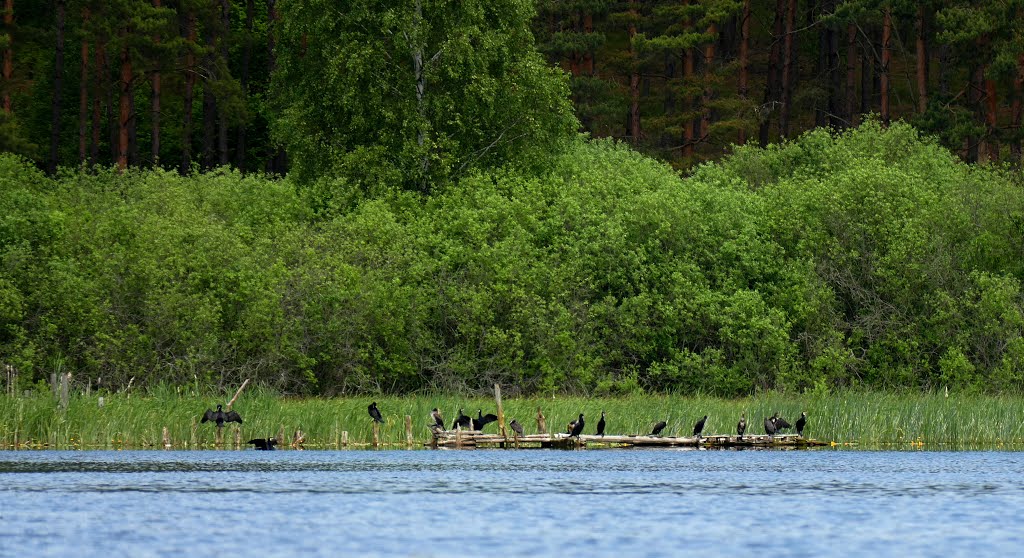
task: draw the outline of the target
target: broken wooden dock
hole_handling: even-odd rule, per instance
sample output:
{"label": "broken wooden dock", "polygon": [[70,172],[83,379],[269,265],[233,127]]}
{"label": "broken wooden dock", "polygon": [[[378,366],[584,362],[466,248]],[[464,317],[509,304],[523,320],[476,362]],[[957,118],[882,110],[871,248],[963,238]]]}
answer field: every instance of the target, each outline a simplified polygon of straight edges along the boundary
{"label": "broken wooden dock", "polygon": [[437,448],[550,448],[573,449],[592,448],[669,447],[720,448],[799,448],[829,446],[828,442],[805,438],[795,434],[787,434],[771,436],[763,435],[712,435],[698,437],[684,437],[637,435],[584,435],[574,438],[565,433],[543,434],[533,434],[521,436],[505,436],[477,431],[452,430],[448,431],[436,430],[427,446]]}

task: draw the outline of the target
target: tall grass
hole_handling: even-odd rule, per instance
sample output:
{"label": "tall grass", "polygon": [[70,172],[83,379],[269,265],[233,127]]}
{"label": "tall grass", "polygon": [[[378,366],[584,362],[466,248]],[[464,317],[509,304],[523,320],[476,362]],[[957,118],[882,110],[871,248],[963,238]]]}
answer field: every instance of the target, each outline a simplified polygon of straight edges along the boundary
{"label": "tall grass", "polygon": [[[560,431],[582,411],[588,424],[585,433],[592,433],[602,410],[607,413],[607,434],[647,434],[656,421],[667,420],[664,435],[690,435],[694,423],[706,413],[709,417],[703,433],[734,433],[740,413],[746,413],[749,433],[763,433],[763,418],[777,411],[793,423],[802,410],[808,413],[806,436],[844,446],[954,448],[1024,448],[1024,396],[905,394],[877,392],[847,392],[827,395],[793,395],[770,393],[736,400],[697,396],[641,395],[618,398],[540,397],[503,400],[506,421],[516,418],[530,433],[536,430],[535,414],[540,406],[549,431]],[[144,394],[105,394],[102,408],[96,395],[73,395],[64,411],[50,395],[0,396],[0,446],[78,448],[133,448],[162,447],[162,428],[167,427],[174,448],[215,448],[215,427],[198,423],[202,413],[223,400],[178,393],[170,389],[156,389]],[[343,399],[287,398],[258,388],[245,392],[233,406],[242,415],[241,439],[274,436],[283,428],[289,438],[297,429],[305,433],[305,448],[340,448],[343,431],[348,433],[349,447],[364,447],[372,441],[372,424],[365,407],[374,399],[386,418],[380,432],[383,447],[405,446],[404,415],[412,415],[416,445],[429,441],[428,417],[433,406],[442,409],[448,427],[461,407],[470,416],[495,411],[494,399],[435,395]],[[232,447],[235,424],[224,428],[225,447]]]}

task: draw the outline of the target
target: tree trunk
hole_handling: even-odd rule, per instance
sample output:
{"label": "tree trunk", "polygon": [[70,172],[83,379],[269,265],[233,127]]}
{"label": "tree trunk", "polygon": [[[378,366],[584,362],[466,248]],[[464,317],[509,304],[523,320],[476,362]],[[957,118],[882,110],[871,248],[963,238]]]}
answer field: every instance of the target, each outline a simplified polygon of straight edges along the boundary
{"label": "tree trunk", "polygon": [[848,126],[856,126],[856,83],[857,79],[856,70],[856,66],[858,59],[856,46],[857,44],[857,27],[853,22],[847,25],[847,61],[846,91],[845,93],[846,107],[845,114]]}
{"label": "tree trunk", "polygon": [[[684,129],[683,144],[681,150],[681,155],[684,159],[692,156],[694,150],[695,126],[695,120],[692,113],[693,107],[693,100],[687,97],[684,101],[684,109],[683,113],[684,123]],[[687,48],[684,53],[683,74],[682,79],[684,84],[689,84],[693,78],[694,72],[695,58],[694,53],[692,48]],[[689,31],[692,27],[692,22],[688,19],[684,27]]]}
{"label": "tree trunk", "polygon": [[[161,105],[161,73],[158,67],[153,72],[151,78],[151,158],[153,167],[158,167],[160,158],[160,127]],[[153,39],[155,43],[159,44],[161,40],[160,34],[156,34]],[[154,7],[161,8],[161,0],[153,0]]]}
{"label": "tree trunk", "polygon": [[[248,96],[249,63],[250,64],[252,45],[252,36],[254,17],[254,0],[246,0],[246,21],[245,25],[246,33],[244,41],[240,81],[243,95]],[[238,132],[236,150],[236,165],[241,171],[245,171],[246,165],[246,124],[242,123],[238,128]]]}
{"label": "tree trunk", "polygon": [[202,149],[202,164],[204,169],[209,169],[215,166],[217,158],[216,150],[217,130],[217,103],[213,91],[212,82],[218,77],[212,74],[215,62],[213,49],[217,42],[216,32],[211,25],[207,25],[204,34],[204,46],[208,49],[204,59],[203,66],[208,70],[204,72],[203,87],[202,110],[203,126]]}
{"label": "tree trunk", "polygon": [[196,81],[195,55],[193,50],[197,38],[196,29],[196,18],[194,14],[190,13],[185,16],[185,32],[187,40],[185,60],[185,71],[183,105],[183,126],[181,174],[186,174],[190,172],[192,162],[191,158],[194,88]]}
{"label": "tree trunk", "polygon": [[918,93],[918,113],[923,114],[927,111],[928,101],[928,72],[929,64],[927,48],[927,35],[925,5],[922,1],[918,6],[917,13],[916,29],[917,33],[916,42],[916,77]]}
{"label": "tree trunk", "polygon": [[881,48],[880,91],[881,96],[880,101],[880,116],[883,126],[888,126],[890,122],[889,87],[889,74],[891,58],[891,50],[890,46],[892,23],[891,8],[887,5],[883,11],[882,43]]}
{"label": "tree trunk", "polygon": [[[666,51],[664,55],[664,69],[665,81],[663,107],[664,116],[669,117],[676,112],[676,101],[674,92],[672,86],[672,82],[675,78],[676,70],[676,58],[674,53]],[[667,147],[673,145],[676,138],[672,136],[662,127],[662,130],[660,143],[661,147]]]}
{"label": "tree trunk", "polygon": [[[229,161],[228,146],[228,121],[224,113],[225,104],[222,99],[218,104],[218,143],[219,165],[227,165]],[[230,9],[229,0],[221,0],[221,22],[222,26],[217,41],[220,51],[223,63],[226,67],[228,60],[228,36],[230,28]],[[222,79],[227,76],[218,76],[218,79]]]}
{"label": "tree trunk", "polygon": [[873,80],[876,66],[874,52],[872,47],[874,31],[870,35],[866,37],[863,43],[862,48],[861,79],[860,104],[860,115],[868,114],[872,110]]}
{"label": "tree trunk", "polygon": [[985,109],[986,137],[984,147],[987,160],[993,162],[997,162],[999,158],[1000,143],[997,134],[997,98],[996,85],[994,79],[984,79],[985,91]]}
{"label": "tree trunk", "polygon": [[3,79],[3,94],[0,102],[6,114],[11,114],[12,110],[11,85],[11,81],[13,74],[13,8],[13,0],[5,0],[3,20],[8,39],[8,43],[3,53],[2,75]]}
{"label": "tree trunk", "polygon": [[[595,72],[594,51],[588,47],[582,54],[582,66],[581,70],[584,75],[589,76],[593,76]],[[589,9],[583,14],[583,33],[586,35],[592,34],[594,29],[593,16]]]}
{"label": "tree trunk", "polygon": [[700,122],[700,132],[699,141],[705,141],[709,137],[711,120],[712,116],[711,111],[711,101],[713,96],[712,79],[714,69],[715,49],[716,41],[718,37],[718,29],[716,23],[711,23],[707,29],[706,34],[713,38],[705,45],[704,52],[704,85],[702,89],[702,104]]}
{"label": "tree trunk", "polygon": [[[840,43],[840,29],[831,24],[828,29],[828,70],[829,74],[828,109],[828,121],[830,125],[837,128],[846,125],[846,121],[841,115],[842,110],[841,105],[842,76],[840,72],[840,57],[839,53]],[[836,6],[836,0],[828,0],[829,14],[834,13]]]}
{"label": "tree trunk", "polygon": [[[120,81],[118,133],[117,165],[120,170],[124,170],[128,165],[129,121],[131,117],[130,95],[131,91],[132,69],[129,50],[126,44],[121,48]],[[122,40],[127,43],[128,30],[122,27],[121,34]]]}
{"label": "tree trunk", "polygon": [[1022,144],[1024,140],[1021,136],[1022,112],[1022,105],[1024,105],[1024,53],[1018,54],[1018,63],[1017,72],[1014,82],[1014,96],[1011,113],[1011,128],[1015,134],[1015,138],[1010,147],[1014,161],[1020,166],[1024,161],[1022,161]]}
{"label": "tree trunk", "polygon": [[54,88],[52,104],[50,157],[48,164],[48,172],[53,175],[57,170],[60,136],[61,106],[63,87],[65,4],[65,0],[56,0],[56,42],[55,65]]}
{"label": "tree trunk", "polygon": [[[79,163],[85,163],[87,159],[88,112],[89,110],[88,98],[89,68],[89,48],[88,41],[84,36],[81,45],[81,72],[79,94],[80,98],[79,103],[78,136],[79,142]],[[83,27],[87,27],[90,17],[90,13],[88,8],[83,8],[82,16],[83,18]]]}
{"label": "tree trunk", "polygon": [[[738,55],[739,71],[738,90],[741,103],[746,103],[749,97],[749,88],[748,84],[749,74],[749,48],[750,26],[750,0],[744,0],[741,15],[739,54]],[[745,124],[741,124],[739,129],[737,141],[738,145],[745,145],[747,138],[747,132]]]}
{"label": "tree trunk", "polygon": [[640,107],[639,103],[640,93],[640,80],[639,63],[636,50],[632,42],[637,34],[636,19],[638,15],[638,0],[630,0],[630,13],[631,17],[628,29],[630,42],[629,51],[631,64],[630,85],[630,106],[627,133],[634,145],[639,144],[641,131],[640,124]]}
{"label": "tree trunk", "polygon": [[[969,77],[968,102],[970,107],[975,113],[979,112],[979,108],[981,93],[984,86],[984,82],[983,67],[980,61],[973,59]],[[975,136],[966,136],[964,148],[966,161],[970,163],[976,163],[979,159],[979,139]]]}
{"label": "tree trunk", "polygon": [[764,101],[759,132],[759,143],[761,147],[766,147],[769,141],[771,120],[769,116],[774,111],[779,100],[778,95],[781,88],[779,83],[781,50],[781,43],[783,36],[786,0],[777,0],[773,30],[773,39],[769,57],[768,76],[766,81]]}
{"label": "tree trunk", "polygon": [[788,0],[788,6],[786,14],[786,25],[783,58],[782,83],[782,102],[780,118],[781,135],[788,138],[790,133],[790,122],[793,80],[794,45],[796,0]]}
{"label": "tree trunk", "polygon": [[[268,64],[269,74],[273,76],[276,66],[276,44],[275,35],[278,22],[278,17],[275,4],[277,0],[267,0],[269,28],[268,29]],[[286,170],[286,156],[284,150],[275,146],[271,146],[271,155],[267,163],[267,171],[272,174],[283,175]]]}
{"label": "tree trunk", "polygon": [[95,82],[94,86],[90,154],[90,163],[93,165],[99,164],[99,155],[101,131],[102,101],[104,97],[107,68],[106,64],[105,43],[101,40],[96,44],[95,61]]}

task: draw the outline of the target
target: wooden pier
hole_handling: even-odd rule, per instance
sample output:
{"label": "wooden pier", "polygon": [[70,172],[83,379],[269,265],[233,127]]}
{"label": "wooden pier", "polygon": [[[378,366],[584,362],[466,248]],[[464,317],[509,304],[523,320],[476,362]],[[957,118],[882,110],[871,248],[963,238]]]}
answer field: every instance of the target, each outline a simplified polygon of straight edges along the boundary
{"label": "wooden pier", "polygon": [[608,435],[604,436],[584,435],[574,438],[565,433],[527,435],[519,437],[485,433],[480,431],[444,431],[436,430],[427,446],[437,448],[550,448],[573,449],[594,448],[667,447],[720,448],[799,448],[829,446],[828,442],[805,438],[792,434],[777,435],[772,437],[765,435],[746,435],[741,438],[735,435],[711,435],[698,437],[683,437],[636,435]]}

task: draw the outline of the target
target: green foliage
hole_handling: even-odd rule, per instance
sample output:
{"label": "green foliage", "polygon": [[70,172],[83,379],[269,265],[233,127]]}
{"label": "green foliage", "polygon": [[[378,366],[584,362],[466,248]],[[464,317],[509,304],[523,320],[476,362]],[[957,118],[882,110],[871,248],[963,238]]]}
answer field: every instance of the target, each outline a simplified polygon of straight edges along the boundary
{"label": "green foliage", "polygon": [[512,169],[473,174],[429,198],[399,191],[373,198],[344,179],[326,179],[316,188],[224,170],[184,177],[164,171],[65,173],[51,180],[15,156],[0,156],[0,361],[17,366],[27,387],[57,368],[74,372],[75,382],[105,385],[236,385],[245,377],[288,393],[324,394],[474,392],[501,382],[508,394],[680,392],[735,396],[774,390],[805,394],[859,387],[999,392],[1024,390],[1024,202],[1018,178],[997,168],[969,167],[907,125],[869,123],[838,135],[818,130],[784,146],[742,148],[721,164],[707,164],[683,180],[672,169],[612,141],[577,141],[542,177]]}

